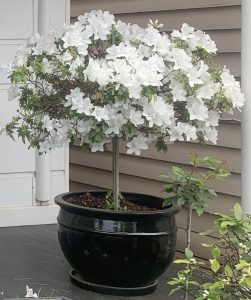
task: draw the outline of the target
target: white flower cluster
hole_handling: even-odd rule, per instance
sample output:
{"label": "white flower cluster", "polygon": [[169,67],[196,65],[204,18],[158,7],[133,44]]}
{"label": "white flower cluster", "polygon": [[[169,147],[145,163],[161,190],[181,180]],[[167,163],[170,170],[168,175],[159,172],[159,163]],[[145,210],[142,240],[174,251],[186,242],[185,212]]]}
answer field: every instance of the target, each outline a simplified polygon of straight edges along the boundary
{"label": "white flower cluster", "polygon": [[145,28],[115,20],[114,16],[107,12],[93,11],[79,17],[75,24],[65,27],[62,35],[54,33],[47,38],[36,36],[32,38],[26,46],[21,49],[14,61],[10,72],[13,84],[9,93],[20,99],[20,105],[24,113],[38,120],[27,134],[37,138],[34,145],[44,150],[50,148],[59,147],[75,138],[80,139],[82,144],[87,146],[93,151],[104,150],[105,145],[111,142],[112,137],[117,136],[127,140],[128,153],[140,155],[141,150],[147,149],[150,143],[161,145],[177,141],[190,141],[203,140],[216,143],[218,121],[222,112],[241,108],[244,103],[244,97],[240,90],[240,85],[225,67],[218,69],[207,62],[217,51],[215,44],[206,33],[184,24],[180,31],[175,30],[169,35],[162,33],[153,23]]}

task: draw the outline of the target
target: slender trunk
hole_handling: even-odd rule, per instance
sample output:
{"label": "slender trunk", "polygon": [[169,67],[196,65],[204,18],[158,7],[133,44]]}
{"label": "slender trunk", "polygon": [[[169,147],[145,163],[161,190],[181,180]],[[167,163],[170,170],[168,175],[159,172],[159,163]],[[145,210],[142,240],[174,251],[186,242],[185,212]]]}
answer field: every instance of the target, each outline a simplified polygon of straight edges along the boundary
{"label": "slender trunk", "polygon": [[192,223],[192,208],[190,205],[187,210],[187,248],[190,248],[191,244],[191,231],[192,227],[191,229]]}
{"label": "slender trunk", "polygon": [[[187,243],[186,248],[189,248],[190,250],[191,244],[191,237],[192,221],[192,206],[190,205],[187,209],[187,229],[186,227],[187,231]],[[186,289],[184,293],[184,299],[187,300],[188,300],[188,294],[189,296],[188,289],[188,285],[187,283]]]}
{"label": "slender trunk", "polygon": [[112,140],[113,152],[113,165],[112,169],[113,177],[113,199],[115,204],[116,210],[118,210],[120,206],[119,193],[119,139],[116,135]]}

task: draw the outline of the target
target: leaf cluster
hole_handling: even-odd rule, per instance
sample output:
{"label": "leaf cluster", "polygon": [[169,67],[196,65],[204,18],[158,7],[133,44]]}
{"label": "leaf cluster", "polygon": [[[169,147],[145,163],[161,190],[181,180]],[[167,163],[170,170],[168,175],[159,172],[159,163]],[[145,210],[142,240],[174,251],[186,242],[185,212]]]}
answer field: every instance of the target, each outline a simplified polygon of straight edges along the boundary
{"label": "leaf cluster", "polygon": [[[198,154],[192,154],[190,162],[192,168],[189,172],[179,167],[175,166],[172,167],[172,173],[168,176],[162,175],[161,178],[170,182],[163,186],[164,191],[170,195],[164,200],[164,206],[170,206],[171,204],[175,204],[181,207],[187,208],[191,207],[195,210],[198,215],[200,215],[209,208],[205,200],[209,198],[216,197],[217,195],[214,189],[210,188],[209,183],[214,180],[221,180],[231,175],[227,169],[227,161],[219,158],[208,156],[203,157],[199,157]],[[206,168],[204,172],[198,171],[200,167]]]}
{"label": "leaf cluster", "polygon": [[[171,293],[181,290],[187,290],[192,297],[197,300],[201,300],[205,299],[210,300],[239,299],[246,300],[251,299],[251,215],[243,213],[241,206],[237,203],[234,207],[233,214],[229,215],[220,214],[216,214],[218,217],[214,224],[213,229],[203,234],[215,232],[219,235],[219,240],[215,243],[205,244],[201,244],[205,247],[211,248],[211,257],[207,263],[195,259],[191,250],[187,249],[185,253],[186,255],[185,259],[176,260],[175,263],[180,264],[184,264],[185,268],[179,271],[176,278],[173,278],[167,283],[175,287]],[[199,278],[203,278],[202,282]],[[203,268],[207,266],[207,269]]]}

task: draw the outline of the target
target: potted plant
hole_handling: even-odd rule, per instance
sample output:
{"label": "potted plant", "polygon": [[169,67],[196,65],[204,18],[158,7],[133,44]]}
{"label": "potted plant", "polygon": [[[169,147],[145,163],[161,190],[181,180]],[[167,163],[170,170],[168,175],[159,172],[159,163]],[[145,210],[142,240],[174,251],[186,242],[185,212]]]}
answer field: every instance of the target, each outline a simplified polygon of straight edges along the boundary
{"label": "potted plant", "polygon": [[[181,31],[174,30],[170,36],[159,31],[161,24],[153,22],[145,28],[115,20],[114,16],[107,12],[92,11],[78,18],[78,22],[65,28],[63,34],[53,33],[46,37],[35,36],[20,50],[9,71],[12,84],[10,94],[18,99],[20,106],[19,112],[5,128],[6,132],[12,137],[15,130],[21,138],[42,153],[78,139],[83,148],[93,151],[103,151],[107,145],[113,144],[113,181],[112,204],[110,198],[104,200],[105,193],[72,193],[56,197],[55,201],[61,208],[58,219],[59,223],[59,239],[64,253],[75,270],[71,274],[71,279],[77,284],[89,289],[119,294],[143,294],[153,291],[156,287],[155,280],[170,263],[174,254],[176,235],[175,215],[178,210],[173,206],[161,210],[162,200],[155,197],[126,193],[121,197],[127,203],[120,205],[119,178],[119,139],[127,141],[127,153],[139,155],[153,143],[158,150],[167,150],[168,144],[177,141],[205,141],[216,142],[218,121],[222,112],[240,108],[245,100],[239,85],[226,67],[213,66],[209,64],[216,51],[215,44],[208,35],[184,24]],[[131,205],[141,211],[131,211],[127,205]],[[95,208],[96,203],[101,203],[101,208]],[[78,204],[94,206],[93,208],[84,207]],[[106,210],[107,206],[117,210]]]}
{"label": "potted plant", "polygon": [[173,287],[171,294],[180,290],[186,291],[186,295],[189,294],[189,299],[204,300],[213,300],[238,299],[249,300],[251,293],[251,242],[250,238],[251,228],[251,214],[244,214],[239,203],[236,203],[231,215],[216,213],[217,218],[212,229],[203,234],[215,233],[219,239],[214,239],[214,243],[202,244],[204,247],[211,248],[211,255],[209,261],[201,260],[194,258],[192,251],[187,252],[185,259],[176,260],[176,263],[185,265],[184,269],[179,270],[176,278],[172,278],[168,283]]}

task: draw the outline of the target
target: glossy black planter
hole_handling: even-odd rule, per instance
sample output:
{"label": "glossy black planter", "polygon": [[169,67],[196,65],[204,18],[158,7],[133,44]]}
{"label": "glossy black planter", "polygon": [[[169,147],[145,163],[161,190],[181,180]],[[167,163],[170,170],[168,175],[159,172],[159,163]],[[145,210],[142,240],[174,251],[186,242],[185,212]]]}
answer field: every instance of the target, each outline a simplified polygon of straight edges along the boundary
{"label": "glossy black planter", "polygon": [[[179,211],[175,207],[154,211],[146,212],[114,211],[81,207],[64,201],[71,193],[56,196],[55,202],[61,207],[58,218],[58,229],[59,241],[63,252],[66,258],[74,270],[70,274],[72,282],[86,289],[109,294],[123,295],[127,296],[134,295],[143,295],[153,292],[156,288],[156,280],[167,268],[172,261],[175,252],[177,227],[175,221],[175,214]],[[123,193],[128,200],[139,203],[161,208],[162,200],[156,197],[130,193]],[[90,192],[98,196],[104,195],[105,192]]]}

